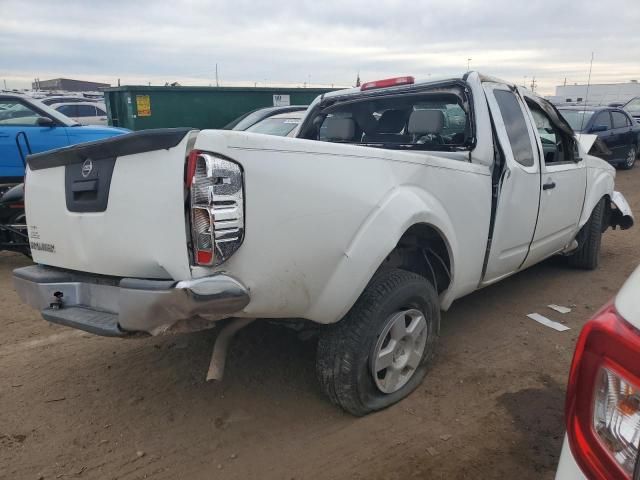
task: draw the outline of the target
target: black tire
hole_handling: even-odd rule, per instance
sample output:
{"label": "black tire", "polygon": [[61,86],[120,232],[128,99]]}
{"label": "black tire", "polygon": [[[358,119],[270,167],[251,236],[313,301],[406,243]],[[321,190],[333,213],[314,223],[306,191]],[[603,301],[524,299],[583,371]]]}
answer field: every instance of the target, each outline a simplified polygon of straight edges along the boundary
{"label": "black tire", "polygon": [[583,269],[592,270],[596,269],[598,265],[602,234],[605,205],[605,200],[603,197],[594,208],[588,221],[582,228],[575,239],[578,241],[578,249],[568,257],[568,262],[570,266]]}
{"label": "black tire", "polygon": [[[381,271],[371,281],[352,308],[342,320],[325,331],[319,339],[317,357],[317,373],[321,387],[331,401],[353,415],[360,416],[388,407],[405,397],[419,385],[426,374],[434,354],[440,322],[440,311],[438,297],[434,287],[422,277],[414,273],[398,269]],[[370,365],[370,360],[379,338],[394,313],[409,308],[419,310],[426,321],[426,344],[419,364],[406,384],[393,393],[384,393],[376,386]]]}
{"label": "black tire", "polygon": [[637,159],[638,155],[638,150],[636,146],[637,145],[632,145],[629,152],[628,153],[624,163],[620,164],[620,169],[627,170],[629,170],[633,168]]}

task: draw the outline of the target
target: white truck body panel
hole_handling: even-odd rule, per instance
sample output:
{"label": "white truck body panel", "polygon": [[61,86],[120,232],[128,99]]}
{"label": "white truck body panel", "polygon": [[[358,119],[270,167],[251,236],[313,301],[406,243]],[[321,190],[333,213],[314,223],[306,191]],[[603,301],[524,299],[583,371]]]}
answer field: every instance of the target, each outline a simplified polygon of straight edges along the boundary
{"label": "white truck body panel", "polygon": [[79,213],[67,211],[65,195],[65,166],[33,171],[27,168],[26,181],[29,191],[25,205],[30,241],[54,246],[54,253],[43,249],[32,248],[33,260],[38,263],[84,272],[125,277],[191,279],[184,216],[184,195],[183,178],[185,156],[190,139],[188,134],[177,147],[118,158],[112,176],[107,210],[103,212]]}
{"label": "white truck body panel", "polygon": [[[377,268],[393,249],[404,232],[414,223],[427,223],[437,228],[451,241],[449,247],[455,261],[452,267],[454,284],[447,296],[452,299],[475,290],[481,274],[482,263],[476,260],[484,255],[488,232],[491,196],[491,179],[487,167],[469,163],[462,154],[460,161],[440,158],[427,152],[404,152],[237,132],[201,131],[194,148],[221,154],[241,164],[245,172],[247,228],[244,244],[230,259],[217,269],[243,279],[252,294],[252,301],[240,315],[264,317],[302,317],[321,323],[331,323],[339,320],[355,301]],[[200,269],[198,275],[211,274],[207,269]]]}

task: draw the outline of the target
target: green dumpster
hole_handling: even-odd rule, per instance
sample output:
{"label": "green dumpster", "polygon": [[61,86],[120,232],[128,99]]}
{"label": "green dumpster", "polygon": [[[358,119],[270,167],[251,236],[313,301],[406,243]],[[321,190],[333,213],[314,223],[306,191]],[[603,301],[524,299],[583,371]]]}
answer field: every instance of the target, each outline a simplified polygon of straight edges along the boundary
{"label": "green dumpster", "polygon": [[304,88],[228,87],[138,86],[122,86],[105,89],[105,100],[110,125],[136,130],[170,127],[221,128],[236,118],[248,112],[262,107],[292,105],[308,105],[319,95],[334,89]]}

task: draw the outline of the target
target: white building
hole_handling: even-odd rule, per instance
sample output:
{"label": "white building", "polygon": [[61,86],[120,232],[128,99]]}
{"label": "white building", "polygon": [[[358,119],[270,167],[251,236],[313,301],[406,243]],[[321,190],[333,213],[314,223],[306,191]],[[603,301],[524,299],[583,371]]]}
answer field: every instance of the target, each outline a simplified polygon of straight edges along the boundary
{"label": "white building", "polygon": [[605,84],[592,84],[588,86],[585,84],[577,84],[556,86],[556,90],[555,95],[547,97],[551,102],[558,105],[568,103],[581,103],[585,102],[590,105],[607,105],[611,103],[619,103],[623,104],[629,101],[631,98],[640,96],[640,83],[636,80],[632,80],[627,83]]}

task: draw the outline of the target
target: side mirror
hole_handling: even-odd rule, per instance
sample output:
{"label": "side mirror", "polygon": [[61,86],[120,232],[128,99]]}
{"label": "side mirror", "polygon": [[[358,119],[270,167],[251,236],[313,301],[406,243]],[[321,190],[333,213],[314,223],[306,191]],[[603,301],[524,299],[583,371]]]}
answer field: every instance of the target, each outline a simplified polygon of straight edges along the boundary
{"label": "side mirror", "polygon": [[591,133],[601,132],[609,130],[607,129],[609,128],[605,125],[594,125],[590,130]]}
{"label": "side mirror", "polygon": [[51,118],[47,117],[38,117],[36,123],[38,126],[49,127],[54,127],[55,125],[54,121]]}

